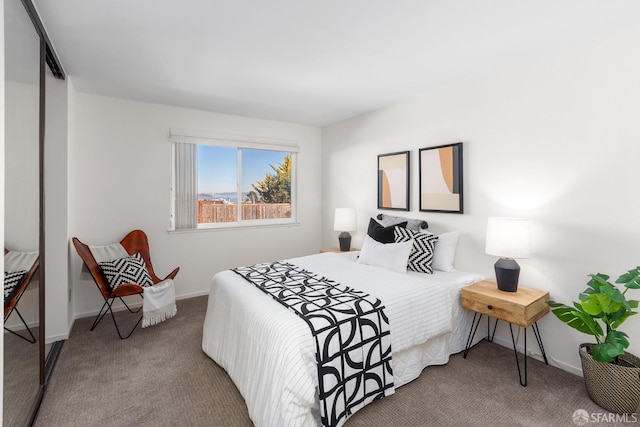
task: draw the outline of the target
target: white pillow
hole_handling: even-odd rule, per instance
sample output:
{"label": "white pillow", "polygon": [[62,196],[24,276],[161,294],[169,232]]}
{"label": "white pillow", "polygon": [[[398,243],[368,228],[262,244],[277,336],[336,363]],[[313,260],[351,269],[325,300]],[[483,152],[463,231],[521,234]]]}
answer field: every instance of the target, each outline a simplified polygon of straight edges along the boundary
{"label": "white pillow", "polygon": [[432,266],[434,269],[446,272],[450,272],[454,270],[454,266],[453,265],[455,257],[456,248],[460,232],[454,231],[438,235],[438,239],[435,245]]}
{"label": "white pillow", "polygon": [[366,235],[359,255],[358,262],[364,264],[382,267],[394,271],[402,273],[406,273],[409,255],[413,246],[413,241],[398,243],[393,243],[383,244]]}

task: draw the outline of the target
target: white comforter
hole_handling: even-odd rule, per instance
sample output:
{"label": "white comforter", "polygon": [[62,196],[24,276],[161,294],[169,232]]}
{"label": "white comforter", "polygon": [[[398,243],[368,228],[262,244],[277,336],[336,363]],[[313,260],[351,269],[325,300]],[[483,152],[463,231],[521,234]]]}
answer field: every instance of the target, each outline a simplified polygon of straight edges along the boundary
{"label": "white comforter", "polygon": [[[232,271],[224,271],[214,275],[203,332],[203,351],[226,370],[245,399],[250,416],[256,426],[315,426],[318,418],[317,393],[317,373],[314,342],[308,325],[296,315]],[[376,296],[383,301],[390,324],[393,353],[400,352],[450,331],[452,327],[452,308],[454,299],[450,281],[443,279],[448,273],[430,275],[420,274],[404,274],[355,262],[355,257],[342,254],[327,253],[287,260],[294,264]],[[463,281],[467,284],[477,280],[477,275],[465,275]]]}

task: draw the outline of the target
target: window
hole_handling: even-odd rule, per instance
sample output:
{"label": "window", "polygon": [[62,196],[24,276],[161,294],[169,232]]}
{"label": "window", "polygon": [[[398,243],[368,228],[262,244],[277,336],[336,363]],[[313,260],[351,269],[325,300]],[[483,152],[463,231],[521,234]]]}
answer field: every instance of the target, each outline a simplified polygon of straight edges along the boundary
{"label": "window", "polygon": [[291,223],[296,220],[295,189],[295,170],[297,146],[248,138],[229,138],[193,136],[194,132],[171,130],[174,149],[172,229],[194,229]]}

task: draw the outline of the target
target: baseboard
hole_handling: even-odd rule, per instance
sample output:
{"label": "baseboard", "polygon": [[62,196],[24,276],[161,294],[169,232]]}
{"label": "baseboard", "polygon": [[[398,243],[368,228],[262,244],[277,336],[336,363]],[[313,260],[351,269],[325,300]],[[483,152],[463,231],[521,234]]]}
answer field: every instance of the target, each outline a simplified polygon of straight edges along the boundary
{"label": "baseboard", "polygon": [[[45,344],[51,344],[55,343],[59,341],[64,341],[68,339],[69,337],[69,332],[65,333],[52,336],[49,336],[45,338]],[[70,332],[71,328],[69,328]]]}
{"label": "baseboard", "polygon": [[[582,377],[582,371],[581,367],[577,367],[555,359],[547,353],[547,357],[549,364],[562,370],[573,374]],[[544,363],[542,355],[534,339],[534,345],[528,345],[527,351],[529,356]],[[512,341],[496,336],[494,338],[494,342],[513,351],[513,346]],[[524,345],[517,345],[517,349],[519,353],[524,354]]]}
{"label": "baseboard", "polygon": [[[198,297],[204,296],[209,294],[209,290],[205,290],[176,296],[176,301],[183,300]],[[93,316],[93,317],[97,316],[100,311],[101,310],[97,309],[89,312],[77,313],[74,317],[74,321],[80,319]],[[126,310],[126,307],[121,303],[117,304],[119,305],[114,304],[112,308],[114,312]],[[130,307],[135,309],[142,306],[142,299],[138,302],[132,303],[126,302]]]}
{"label": "baseboard", "polygon": [[[70,327],[68,333],[57,334],[59,335],[49,336],[45,337],[45,344],[51,344],[57,342],[55,341],[60,341],[67,340],[69,336],[69,332],[71,329]],[[6,325],[4,326],[14,331],[25,331],[26,329],[22,323],[14,325]],[[41,324],[38,322],[29,322],[28,327],[33,330],[34,328],[38,328]],[[5,330],[4,333],[11,333]],[[46,326],[45,328],[45,334],[46,332]]]}
{"label": "baseboard", "polygon": [[[26,329],[23,324],[24,323],[19,322],[15,323],[5,324],[4,327],[8,328],[15,331],[22,331],[26,330]],[[33,329],[39,327],[40,325],[39,321],[29,321],[31,322],[27,322],[27,326],[31,329]],[[6,330],[5,333],[9,333]]]}
{"label": "baseboard", "polygon": [[[80,319],[90,317],[94,317],[98,315],[100,311],[99,307],[98,309],[92,311],[80,313],[76,313],[74,316],[74,321]],[[123,311],[127,309],[122,303],[118,302],[112,306],[112,310],[115,312]],[[128,306],[133,309],[137,308],[142,306],[142,300],[139,302],[131,303],[127,301]]]}
{"label": "baseboard", "polygon": [[201,291],[195,292],[178,296],[176,296],[176,300],[181,300],[193,298],[203,296],[209,295],[210,291],[208,290],[203,290]]}

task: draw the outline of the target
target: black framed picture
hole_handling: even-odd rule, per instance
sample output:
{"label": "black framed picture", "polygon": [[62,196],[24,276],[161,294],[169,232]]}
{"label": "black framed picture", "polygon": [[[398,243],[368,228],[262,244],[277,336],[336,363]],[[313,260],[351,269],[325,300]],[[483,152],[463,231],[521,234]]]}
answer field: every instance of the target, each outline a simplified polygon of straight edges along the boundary
{"label": "black framed picture", "polygon": [[420,203],[419,210],[431,212],[463,213],[463,142],[419,149],[419,181]]}
{"label": "black framed picture", "polygon": [[410,197],[410,151],[400,152],[378,155],[378,209],[384,209],[401,210],[408,211],[410,207],[409,199]]}

